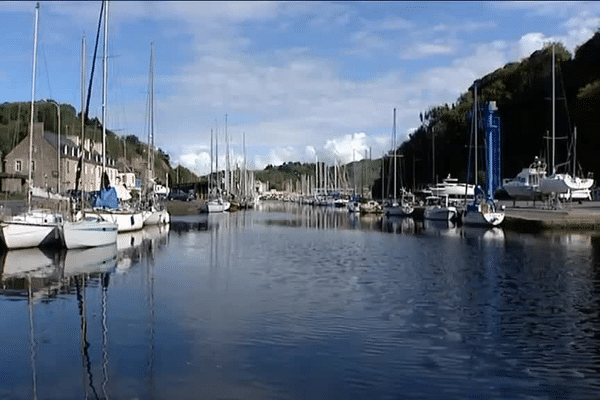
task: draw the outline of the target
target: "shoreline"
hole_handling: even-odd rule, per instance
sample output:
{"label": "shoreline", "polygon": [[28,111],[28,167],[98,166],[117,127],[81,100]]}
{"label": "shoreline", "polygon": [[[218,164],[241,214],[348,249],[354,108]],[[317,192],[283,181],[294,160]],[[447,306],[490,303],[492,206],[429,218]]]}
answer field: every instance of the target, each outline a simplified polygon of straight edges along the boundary
{"label": "shoreline", "polygon": [[[535,202],[504,200],[500,200],[499,205],[505,207],[505,220],[500,226],[505,229],[521,232],[537,232],[551,230],[566,230],[571,231],[576,230],[589,231],[600,230],[600,201],[595,200],[569,203],[565,202],[560,209],[548,209],[542,201]],[[191,201],[171,200],[164,203],[167,211],[173,216],[200,215],[200,207],[204,200],[195,199]],[[0,200],[0,215],[7,217],[25,211],[26,207],[26,200]],[[61,211],[69,211],[69,202],[62,200],[40,199],[34,199],[31,204],[35,207]]]}

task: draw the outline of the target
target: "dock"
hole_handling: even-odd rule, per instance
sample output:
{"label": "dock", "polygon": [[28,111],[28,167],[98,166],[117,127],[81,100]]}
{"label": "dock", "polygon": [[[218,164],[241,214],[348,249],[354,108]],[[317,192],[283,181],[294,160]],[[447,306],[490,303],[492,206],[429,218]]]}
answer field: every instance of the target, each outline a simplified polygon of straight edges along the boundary
{"label": "dock", "polygon": [[548,230],[600,230],[600,201],[564,202],[556,209],[547,205],[540,201],[535,203],[522,201],[514,202],[510,200],[500,201],[500,205],[505,206],[505,219],[502,225],[503,228],[517,231],[534,232]]}

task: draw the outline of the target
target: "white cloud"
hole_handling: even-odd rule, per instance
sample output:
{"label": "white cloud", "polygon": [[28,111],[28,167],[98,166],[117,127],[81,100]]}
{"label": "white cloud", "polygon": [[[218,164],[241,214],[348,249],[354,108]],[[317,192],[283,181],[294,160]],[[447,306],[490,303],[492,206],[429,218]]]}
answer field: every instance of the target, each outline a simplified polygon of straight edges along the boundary
{"label": "white cloud", "polygon": [[370,20],[362,19],[362,23],[367,31],[395,31],[410,30],[415,28],[415,23],[409,20],[403,18],[392,16],[390,16],[383,19],[374,21]]}
{"label": "white cloud", "polygon": [[400,54],[400,59],[407,60],[419,59],[436,55],[447,55],[453,53],[454,50],[452,46],[448,44],[422,43],[417,43],[413,45],[408,47],[405,51]]}
{"label": "white cloud", "polygon": [[519,60],[528,57],[535,51],[543,48],[544,44],[548,43],[549,39],[544,34],[537,32],[529,33],[521,37],[518,42],[517,49],[517,56]]}
{"label": "white cloud", "polygon": [[492,21],[478,22],[468,21],[461,24],[451,25],[446,24],[442,23],[437,25],[432,28],[433,31],[440,32],[449,32],[453,33],[460,32],[468,32],[470,33],[479,30],[485,30],[494,28],[498,25]]}

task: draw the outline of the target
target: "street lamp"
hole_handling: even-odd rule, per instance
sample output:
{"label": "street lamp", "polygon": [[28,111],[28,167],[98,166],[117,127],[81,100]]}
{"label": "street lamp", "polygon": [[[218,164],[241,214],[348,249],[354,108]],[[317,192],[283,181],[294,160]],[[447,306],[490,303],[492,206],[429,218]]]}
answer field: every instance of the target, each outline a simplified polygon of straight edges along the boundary
{"label": "street lamp", "polygon": [[60,128],[61,124],[60,115],[60,105],[55,101],[51,99],[48,99],[45,101],[56,106],[57,108],[58,121],[57,138],[57,194],[60,194]]}

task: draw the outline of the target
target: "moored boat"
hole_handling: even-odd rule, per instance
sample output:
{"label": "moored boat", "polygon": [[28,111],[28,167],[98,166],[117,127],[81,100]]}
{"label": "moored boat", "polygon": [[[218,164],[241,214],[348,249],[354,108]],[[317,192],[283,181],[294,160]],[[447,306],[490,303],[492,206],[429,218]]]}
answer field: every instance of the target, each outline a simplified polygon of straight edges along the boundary
{"label": "moored boat", "polygon": [[[503,222],[505,214],[503,210],[499,210],[497,203],[494,199],[494,193],[497,187],[500,183],[499,176],[500,142],[499,137],[500,119],[495,113],[497,110],[495,101],[490,101],[486,104],[484,117],[485,137],[486,163],[485,162],[486,180],[485,191],[477,185],[477,173],[478,169],[477,160],[477,155],[474,158],[474,170],[476,190],[476,195],[472,203],[468,204],[462,215],[462,221],[464,225],[497,226]],[[472,131],[474,142],[474,147],[473,151],[477,154],[479,130],[478,117],[479,110],[478,106],[477,87],[475,84],[474,91],[474,97]]]}
{"label": "moored boat", "polygon": [[230,202],[219,197],[219,198],[210,199],[201,204],[200,208],[200,212],[207,213],[216,213],[228,211],[230,207]]}
{"label": "moored boat", "polygon": [[73,249],[103,246],[116,243],[118,228],[118,224],[106,220],[95,214],[88,214],[81,220],[73,222],[65,222],[62,227],[62,233],[64,244],[67,249]]}
{"label": "moored boat", "polygon": [[437,196],[430,196],[426,198],[426,204],[423,216],[424,216],[424,219],[430,220],[443,221],[447,221],[456,219],[458,215],[458,211],[455,206],[449,205],[448,196],[441,197]]}
{"label": "moored boat", "polygon": [[60,235],[59,228],[63,222],[62,214],[50,210],[34,209],[14,216],[10,219],[1,223],[2,229],[2,236],[5,244],[8,249],[13,249],[42,246],[43,245],[62,245]]}
{"label": "moored boat", "polygon": [[12,249],[32,247],[36,247],[45,244],[59,244],[59,233],[58,229],[62,222],[62,214],[48,210],[36,209],[32,209],[31,204],[31,198],[33,189],[32,166],[34,163],[32,158],[33,150],[34,123],[35,85],[37,58],[38,24],[39,20],[39,2],[36,7],[35,18],[33,61],[32,92],[29,128],[29,136],[28,177],[27,202],[28,210],[7,220],[2,222],[2,235],[7,248]]}
{"label": "moored boat", "polygon": [[361,214],[376,214],[384,212],[381,206],[377,201],[373,200],[369,200],[365,203],[360,204],[360,210]]}
{"label": "moored boat", "polygon": [[451,198],[462,198],[466,197],[468,198],[474,196],[474,185],[470,184],[464,183],[459,182],[457,178],[452,178],[450,174],[442,180],[442,182],[429,187],[432,195],[440,197],[448,196]]}

